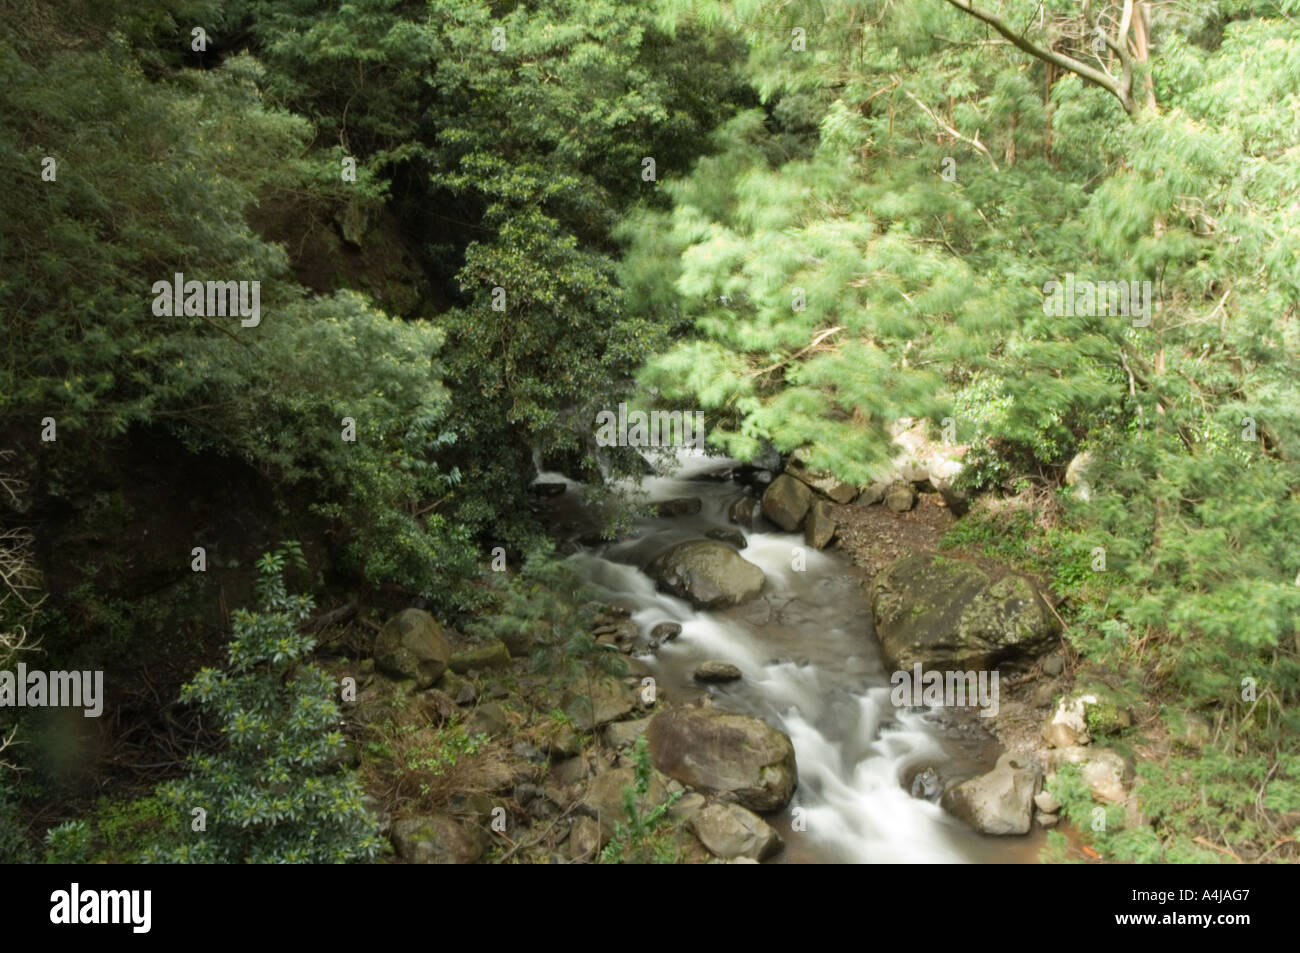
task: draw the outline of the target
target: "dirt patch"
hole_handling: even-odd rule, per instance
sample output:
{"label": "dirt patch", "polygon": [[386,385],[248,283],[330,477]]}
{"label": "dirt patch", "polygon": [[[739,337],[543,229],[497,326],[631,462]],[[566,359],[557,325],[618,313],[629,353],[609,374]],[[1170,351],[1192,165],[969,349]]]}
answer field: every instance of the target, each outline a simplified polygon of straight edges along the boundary
{"label": "dirt patch", "polygon": [[833,515],[838,527],[836,547],[851,557],[855,565],[865,570],[868,577],[872,577],[888,564],[902,557],[918,551],[936,549],[939,541],[955,522],[955,517],[947,508],[938,494],[924,493],[919,495],[916,506],[908,512],[897,513],[880,504],[861,506],[852,504],[833,507]]}

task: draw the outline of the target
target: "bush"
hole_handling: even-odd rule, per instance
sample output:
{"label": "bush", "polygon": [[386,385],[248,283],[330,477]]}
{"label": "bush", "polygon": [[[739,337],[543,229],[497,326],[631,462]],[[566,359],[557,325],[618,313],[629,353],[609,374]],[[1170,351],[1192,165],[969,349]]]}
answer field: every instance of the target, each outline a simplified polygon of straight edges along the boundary
{"label": "bush", "polygon": [[382,843],[375,823],[362,803],[362,790],[355,773],[339,770],[344,746],[334,683],[326,673],[302,662],[316,643],[296,630],[314,606],[309,595],[289,596],[282,575],[288,558],[304,564],[297,544],[287,544],[258,561],[260,611],[237,610],[227,671],[204,668],[183,688],[182,701],[196,703],[220,723],[225,745],[220,751],[193,754],[187,778],[159,787],[158,796],[179,815],[204,819],[204,829],[185,834],[179,842],[153,845],[144,854],[147,862],[276,863],[346,862],[373,859]]}

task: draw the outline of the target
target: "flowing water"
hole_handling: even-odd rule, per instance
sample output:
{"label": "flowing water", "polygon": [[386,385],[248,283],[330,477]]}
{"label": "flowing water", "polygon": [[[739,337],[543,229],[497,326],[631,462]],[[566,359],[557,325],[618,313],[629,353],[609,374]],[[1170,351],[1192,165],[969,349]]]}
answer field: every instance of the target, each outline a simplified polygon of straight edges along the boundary
{"label": "flowing water", "polygon": [[[691,496],[703,501],[698,515],[639,520],[630,539],[583,549],[569,563],[606,601],[630,608],[643,636],[658,622],[673,621],[683,626],[680,636],[652,650],[647,643],[638,655],[650,668],[661,695],[679,703],[710,693],[717,708],[755,714],[788,733],[795,747],[799,785],[787,810],[768,819],[785,840],[784,862],[1024,862],[1036,860],[1042,834],[1000,839],[976,833],[928,799],[911,796],[905,785],[917,770],[934,765],[940,774],[973,773],[990,768],[998,750],[989,736],[975,728],[950,724],[938,710],[896,708],[891,704],[889,682],[873,631],[864,577],[842,554],[805,549],[805,570],[791,568],[803,535],[749,531],[742,556],[762,568],[768,580],[760,598],[726,611],[698,611],[682,600],[658,591],[642,568],[672,543],[701,538],[709,528],[740,529],[727,521],[727,507],[745,491],[737,484],[706,479],[730,461],[684,452],[673,477],[647,477],[640,484],[651,502]],[[740,681],[706,687],[692,680],[693,670],[706,659],[732,663],[744,674]],[[557,514],[574,515],[578,494],[566,493],[553,502]],[[559,474],[543,473],[539,480],[572,483]]]}

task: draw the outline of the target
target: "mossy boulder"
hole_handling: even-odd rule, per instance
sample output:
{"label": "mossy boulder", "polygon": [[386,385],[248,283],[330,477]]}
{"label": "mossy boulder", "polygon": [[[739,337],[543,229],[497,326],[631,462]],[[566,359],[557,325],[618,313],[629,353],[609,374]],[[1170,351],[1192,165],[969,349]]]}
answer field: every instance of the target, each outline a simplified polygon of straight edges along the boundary
{"label": "mossy boulder", "polygon": [[902,558],[879,572],[871,586],[871,604],[874,623],[887,666],[904,671],[919,662],[925,669],[960,670],[991,669],[1001,664],[1024,664],[1053,644],[1059,632],[1058,622],[1032,581],[1023,575],[987,568],[972,562],[924,552]]}
{"label": "mossy boulder", "polygon": [[442,677],[451,659],[451,649],[438,622],[427,612],[414,608],[403,610],[386,623],[377,637],[374,648],[374,660],[377,668],[394,679],[414,681],[415,687],[422,689],[430,687]]}
{"label": "mossy boulder", "polygon": [[509,666],[511,655],[505,643],[495,638],[487,641],[469,646],[452,653],[448,665],[452,672],[462,675],[475,670],[501,669]]}

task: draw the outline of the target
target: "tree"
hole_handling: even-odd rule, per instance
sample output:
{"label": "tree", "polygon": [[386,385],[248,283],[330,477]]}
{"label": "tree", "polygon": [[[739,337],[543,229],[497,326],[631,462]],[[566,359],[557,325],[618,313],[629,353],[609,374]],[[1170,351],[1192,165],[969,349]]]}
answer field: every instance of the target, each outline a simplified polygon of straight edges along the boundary
{"label": "tree", "polygon": [[227,670],[202,669],[183,690],[182,701],[197,704],[220,724],[223,748],[191,755],[189,776],[159,788],[158,794],[192,829],[178,841],[149,848],[147,861],[169,863],[313,863],[365,861],[376,857],[382,843],[375,822],[362,802],[362,791],[356,775],[339,767],[345,743],[341,733],[336,685],[326,673],[304,662],[315,641],[297,631],[314,606],[309,595],[289,596],[282,576],[290,559],[305,567],[298,545],[290,543],[258,561],[260,605],[258,611],[236,610]]}

